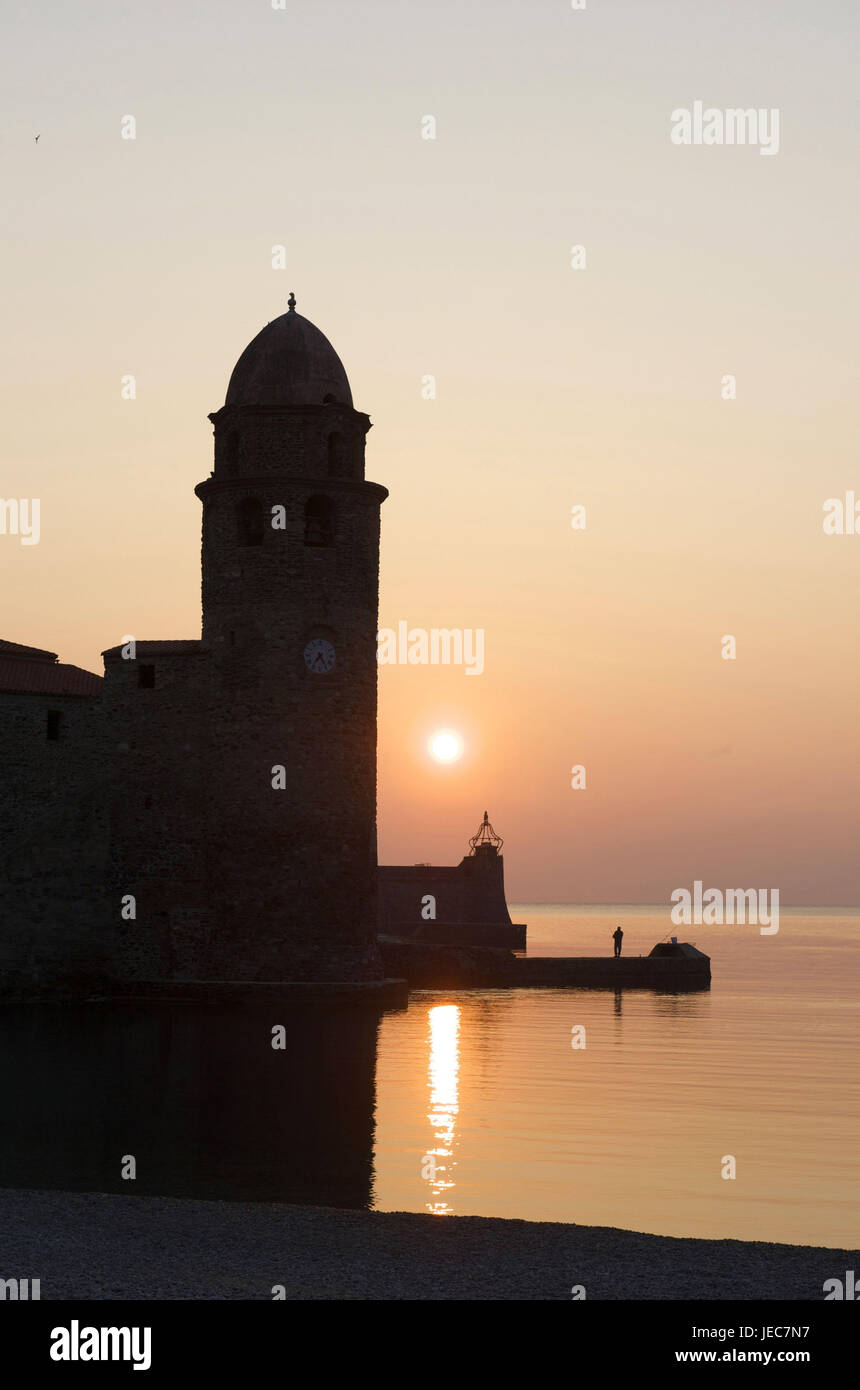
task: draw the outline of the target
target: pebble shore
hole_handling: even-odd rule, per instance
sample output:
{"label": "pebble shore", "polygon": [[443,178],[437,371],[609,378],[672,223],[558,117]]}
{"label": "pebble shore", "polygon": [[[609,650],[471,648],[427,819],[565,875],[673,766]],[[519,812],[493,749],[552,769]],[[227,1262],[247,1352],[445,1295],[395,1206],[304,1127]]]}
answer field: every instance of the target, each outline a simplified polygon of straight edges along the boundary
{"label": "pebble shore", "polygon": [[42,1300],[240,1300],[273,1299],[273,1285],[283,1285],[287,1300],[570,1300],[573,1285],[584,1285],[589,1300],[766,1299],[823,1300],[823,1281],[860,1267],[860,1254],[843,1250],[738,1241],[669,1238],[609,1228],[478,1217],[453,1217],[91,1193],[38,1192],[0,1189],[0,1278],[40,1278]]}

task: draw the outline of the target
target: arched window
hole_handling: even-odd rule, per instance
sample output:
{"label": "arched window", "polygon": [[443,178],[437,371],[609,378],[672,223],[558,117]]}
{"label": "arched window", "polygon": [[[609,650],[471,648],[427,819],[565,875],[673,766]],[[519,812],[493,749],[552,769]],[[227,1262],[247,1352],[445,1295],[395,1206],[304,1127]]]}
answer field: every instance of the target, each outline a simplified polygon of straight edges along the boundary
{"label": "arched window", "polygon": [[259,500],[255,498],[246,498],[239,502],[236,509],[238,542],[244,546],[257,546],[263,543],[263,513],[262,506]]}
{"label": "arched window", "polygon": [[305,546],[324,547],[332,546],[334,535],[334,505],[331,498],[317,495],[309,498],[305,506],[305,519],[304,542]]}
{"label": "arched window", "polygon": [[225,456],[225,466],[227,473],[234,475],[238,472],[239,450],[239,436],[237,430],[231,430],[228,434],[226,439]]}
{"label": "arched window", "polygon": [[342,434],[333,431],[328,437],[328,476],[337,477],[344,475],[343,460],[343,445]]}

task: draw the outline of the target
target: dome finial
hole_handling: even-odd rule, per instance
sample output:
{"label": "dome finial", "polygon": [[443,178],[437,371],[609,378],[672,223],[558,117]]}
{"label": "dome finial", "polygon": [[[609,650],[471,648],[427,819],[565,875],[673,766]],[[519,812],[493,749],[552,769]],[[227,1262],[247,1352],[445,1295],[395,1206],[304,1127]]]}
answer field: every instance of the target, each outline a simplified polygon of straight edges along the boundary
{"label": "dome finial", "polygon": [[227,392],[227,405],[323,405],[328,395],[348,408],[352,408],[352,396],[344,366],[331,344],[316,326],[295,310],[295,295],[290,291],[289,311],[279,313],[246,347],[233,370]]}

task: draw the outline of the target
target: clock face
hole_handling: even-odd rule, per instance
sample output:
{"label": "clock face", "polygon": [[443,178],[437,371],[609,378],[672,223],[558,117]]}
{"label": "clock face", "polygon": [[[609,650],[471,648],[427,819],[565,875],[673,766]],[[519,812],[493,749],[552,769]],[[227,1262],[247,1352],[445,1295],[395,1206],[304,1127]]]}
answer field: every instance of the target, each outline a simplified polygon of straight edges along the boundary
{"label": "clock face", "polygon": [[308,642],[304,650],[304,658],[307,669],[316,674],[325,674],[331,671],[335,665],[336,655],[334,646],[327,639],[317,638]]}

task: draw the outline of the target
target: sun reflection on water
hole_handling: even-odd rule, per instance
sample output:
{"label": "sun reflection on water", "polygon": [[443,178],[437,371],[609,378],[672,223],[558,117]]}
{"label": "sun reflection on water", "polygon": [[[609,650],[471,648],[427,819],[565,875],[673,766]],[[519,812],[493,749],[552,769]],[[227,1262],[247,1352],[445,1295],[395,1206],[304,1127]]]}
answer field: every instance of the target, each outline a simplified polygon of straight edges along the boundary
{"label": "sun reflection on water", "polygon": [[426,1203],[427,1211],[438,1215],[451,1214],[453,1210],[446,1196],[456,1184],[453,1176],[456,1117],[458,1113],[458,1089],[460,1008],[455,1005],[440,1005],[429,1009],[430,1044],[428,1088],[430,1092],[430,1109],[427,1116],[433,1132],[433,1145],[427,1151],[421,1173],[429,1186],[433,1200]]}

